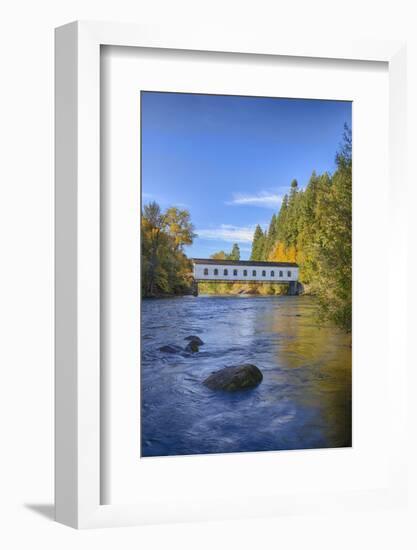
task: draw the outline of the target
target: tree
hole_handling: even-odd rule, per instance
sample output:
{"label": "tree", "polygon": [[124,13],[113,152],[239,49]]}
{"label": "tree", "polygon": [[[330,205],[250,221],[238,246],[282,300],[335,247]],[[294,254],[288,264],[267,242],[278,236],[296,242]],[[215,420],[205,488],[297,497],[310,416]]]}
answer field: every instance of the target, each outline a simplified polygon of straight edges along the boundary
{"label": "tree", "polygon": [[332,174],[324,173],[320,175],[313,172],[305,189],[300,191],[297,181],[293,180],[290,185],[289,193],[284,196],[279,212],[271,218],[266,236],[258,225],[253,238],[251,259],[256,260],[268,259],[272,261],[282,261],[297,262],[300,267],[300,281],[308,286],[317,299],[319,316],[323,322],[330,321],[348,331],[351,329],[352,245],[352,141],[350,129],[345,125],[342,144],[336,155],[336,171]]}
{"label": "tree", "polygon": [[210,258],[220,260],[225,260],[227,256],[225,252],[222,249],[221,251],[214,253],[210,256]]}
{"label": "tree", "polygon": [[220,260],[233,260],[237,261],[240,260],[240,249],[237,243],[234,243],[232,249],[230,253],[227,253],[222,250],[214,253],[210,256],[210,258]]}
{"label": "tree", "polygon": [[322,318],[333,322],[349,331],[351,330],[352,314],[351,298],[352,288],[352,152],[351,133],[349,128],[345,125],[344,141],[336,157],[337,168],[331,179],[331,185],[319,202],[317,214],[319,239],[317,240],[315,249],[318,274],[314,281],[314,287],[318,297]]}
{"label": "tree", "polygon": [[183,252],[183,246],[192,243],[194,236],[193,230],[188,211],[182,211],[175,208],[170,208],[163,214],[157,202],[152,202],[144,206],[141,223],[142,257],[142,291],[144,296],[151,296],[159,294],[183,292],[189,285],[191,266],[189,261]]}
{"label": "tree", "polygon": [[190,215],[188,210],[180,210],[175,207],[169,207],[164,216],[164,225],[168,234],[174,239],[175,246],[179,249],[183,249],[184,245],[192,244],[194,236],[194,227],[190,220]]}
{"label": "tree", "polygon": [[290,186],[290,192],[288,200],[288,210],[286,224],[285,243],[288,247],[297,245],[298,229],[299,199],[298,188],[298,183],[296,179],[293,179]]}
{"label": "tree", "polygon": [[231,254],[230,252],[229,257],[228,259],[238,261],[240,260],[240,249],[237,243],[234,243],[232,249]]}
{"label": "tree", "polygon": [[250,259],[254,261],[258,261],[262,260],[264,251],[265,241],[265,235],[258,223],[255,230],[252,244],[252,248],[251,255]]}
{"label": "tree", "polygon": [[157,287],[161,289],[166,289],[167,281],[166,274],[162,268],[160,259],[162,246],[167,243],[163,233],[164,219],[159,206],[156,202],[152,202],[145,206],[142,219],[142,264],[143,280],[145,283],[145,292],[153,295]]}
{"label": "tree", "polygon": [[339,169],[345,168],[346,170],[351,171],[352,167],[352,132],[350,127],[345,123],[344,126],[343,141],[336,156],[336,162]]}
{"label": "tree", "polygon": [[288,213],[288,196],[289,195],[285,194],[282,201],[280,210],[276,219],[276,238],[281,241],[285,242],[286,228]]}
{"label": "tree", "polygon": [[268,229],[267,235],[265,240],[264,249],[264,256],[266,260],[268,258],[275,243],[277,235],[277,218],[275,214],[273,214]]}

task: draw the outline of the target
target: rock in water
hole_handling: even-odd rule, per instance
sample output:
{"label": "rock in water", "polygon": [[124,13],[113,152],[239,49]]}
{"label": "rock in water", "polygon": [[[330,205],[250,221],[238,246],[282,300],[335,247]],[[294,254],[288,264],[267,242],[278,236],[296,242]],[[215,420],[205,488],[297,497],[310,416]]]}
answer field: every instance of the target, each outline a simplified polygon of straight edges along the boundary
{"label": "rock in water", "polygon": [[196,340],[191,340],[187,346],[186,345],[185,351],[194,353],[199,351],[199,345]]}
{"label": "rock in water", "polygon": [[259,368],[251,364],[243,364],[234,366],[226,367],[213,373],[202,383],[212,390],[217,390],[234,391],[256,387],[262,380],[263,376]]}
{"label": "rock in water", "polygon": [[184,338],[186,340],[191,341],[189,342],[194,342],[199,346],[203,345],[205,343],[199,337],[195,335],[191,335]]}
{"label": "rock in water", "polygon": [[180,346],[172,345],[166,345],[159,348],[159,351],[161,351],[165,353],[169,353],[174,354],[179,353],[183,351],[181,347]]}

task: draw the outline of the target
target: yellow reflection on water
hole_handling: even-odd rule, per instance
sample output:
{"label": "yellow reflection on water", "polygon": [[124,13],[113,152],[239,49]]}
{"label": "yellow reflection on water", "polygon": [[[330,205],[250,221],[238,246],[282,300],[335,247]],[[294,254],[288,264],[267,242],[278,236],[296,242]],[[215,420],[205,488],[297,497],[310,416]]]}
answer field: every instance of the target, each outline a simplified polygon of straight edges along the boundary
{"label": "yellow reflection on water", "polygon": [[334,327],[319,325],[315,317],[315,307],[312,299],[305,297],[298,297],[282,301],[278,316],[274,311],[265,318],[265,327],[267,331],[275,334],[279,343],[276,348],[277,376],[282,377],[284,372],[285,382],[291,386],[291,396],[299,406],[318,412],[312,418],[311,424],[307,421],[303,429],[320,430],[325,434],[329,446],[351,446],[352,436],[351,418],[352,384],[352,369],[351,336]]}

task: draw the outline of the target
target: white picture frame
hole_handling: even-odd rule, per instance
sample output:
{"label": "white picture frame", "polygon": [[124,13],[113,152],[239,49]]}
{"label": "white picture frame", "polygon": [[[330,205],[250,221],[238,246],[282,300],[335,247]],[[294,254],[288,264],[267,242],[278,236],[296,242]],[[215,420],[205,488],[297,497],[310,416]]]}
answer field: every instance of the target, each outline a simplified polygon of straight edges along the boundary
{"label": "white picture frame", "polygon": [[[187,517],[171,503],[159,519],[155,507],[149,506],[148,513],[133,504],[101,504],[101,417],[107,412],[101,407],[100,346],[101,320],[100,251],[100,49],[102,45],[267,55],[343,60],[380,61],[388,63],[389,77],[389,119],[390,191],[396,202],[395,217],[392,221],[397,243],[405,237],[404,206],[400,189],[404,180],[405,130],[406,111],[405,100],[405,44],[400,42],[373,41],[330,43],[298,39],[292,43],[274,36],[241,33],[218,29],[216,35],[204,28],[176,29],[107,23],[75,22],[56,29],[56,423],[56,520],[76,528],[129,525],[148,522],[245,516],[245,507],[232,509],[227,506],[209,502]],[[405,498],[406,480],[402,470],[404,455],[402,434],[398,433],[395,452],[391,458],[391,475],[384,491],[369,490],[355,496],[350,494],[289,495],[284,503],[266,499],[259,507],[257,515],[295,512],[340,507],[374,506],[378,502],[384,505],[395,505]],[[400,346],[397,356],[397,372],[390,388],[396,408],[396,424],[405,424],[405,389],[406,358]],[[389,304],[390,313],[398,322],[398,335],[405,334],[405,301],[401,298]],[[405,259],[406,249],[399,251],[399,262]]]}

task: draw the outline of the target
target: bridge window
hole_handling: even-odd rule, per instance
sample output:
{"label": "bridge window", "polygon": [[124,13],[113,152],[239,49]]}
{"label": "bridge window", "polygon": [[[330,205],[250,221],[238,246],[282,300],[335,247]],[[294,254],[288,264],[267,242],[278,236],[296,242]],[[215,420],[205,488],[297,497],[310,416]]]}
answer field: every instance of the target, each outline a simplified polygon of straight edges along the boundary
{"label": "bridge window", "polygon": [[270,276],[273,277],[275,276],[275,274],[273,270],[270,272]]}
{"label": "bridge window", "polygon": [[264,269],[262,272],[262,276],[265,277],[266,276],[266,272]]}
{"label": "bridge window", "polygon": [[253,270],[252,272],[252,276],[254,276],[255,277],[257,273],[256,270]]}
{"label": "bridge window", "polygon": [[287,273],[288,277],[291,277],[291,271],[288,271]]}
{"label": "bridge window", "polygon": [[283,277],[283,271],[279,271],[279,277]]}
{"label": "bridge window", "polygon": [[238,275],[238,270],[236,269],[233,270],[233,275],[236,276]]}
{"label": "bridge window", "polygon": [[214,269],[214,275],[217,276],[218,274],[218,269],[216,269],[218,268]]}
{"label": "bridge window", "polygon": [[227,276],[228,274],[228,270],[226,269],[224,269],[224,276]]}
{"label": "bridge window", "polygon": [[204,268],[204,275],[208,275],[208,268]]}
{"label": "bridge window", "polygon": [[247,276],[247,270],[243,270],[243,276]]}

